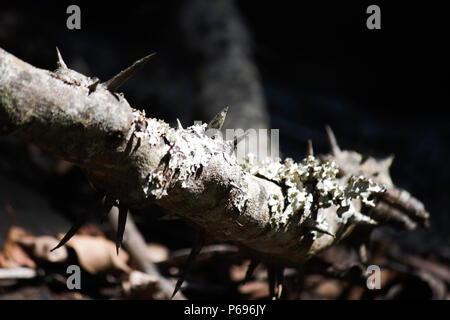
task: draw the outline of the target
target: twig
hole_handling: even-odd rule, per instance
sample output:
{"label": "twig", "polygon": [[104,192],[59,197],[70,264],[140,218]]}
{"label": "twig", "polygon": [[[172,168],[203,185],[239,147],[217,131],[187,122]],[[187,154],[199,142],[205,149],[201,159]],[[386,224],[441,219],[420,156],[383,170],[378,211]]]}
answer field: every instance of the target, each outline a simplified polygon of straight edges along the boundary
{"label": "twig", "polygon": [[36,270],[29,268],[21,267],[17,267],[19,268],[0,268],[0,280],[5,280],[26,279],[30,279],[34,278],[38,275],[37,274]]}

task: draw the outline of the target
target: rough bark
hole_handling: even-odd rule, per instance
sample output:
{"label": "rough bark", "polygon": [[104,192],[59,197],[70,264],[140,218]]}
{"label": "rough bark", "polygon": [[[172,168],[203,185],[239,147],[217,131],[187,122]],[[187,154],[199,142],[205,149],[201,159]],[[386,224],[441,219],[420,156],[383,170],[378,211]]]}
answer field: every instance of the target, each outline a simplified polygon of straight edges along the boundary
{"label": "rough bark", "polygon": [[[182,128],[171,128],[163,121],[147,117],[130,106],[123,95],[111,92],[103,85],[62,65],[54,72],[38,69],[0,49],[0,133],[16,136],[81,167],[97,189],[131,208],[139,208],[154,203],[172,211],[219,239],[233,241],[261,259],[284,265],[300,265],[312,255],[327,248],[344,237],[358,224],[378,224],[365,214],[365,205],[382,190],[366,179],[354,180],[349,176],[338,178],[331,177],[329,182],[338,184],[350,194],[349,198],[339,198],[337,185],[332,187],[324,206],[318,192],[326,189],[320,175],[328,171],[333,175],[334,167],[329,163],[321,164],[312,157],[306,159],[302,165],[272,161],[263,165],[239,165],[233,153],[233,145],[221,139],[214,139],[205,133],[206,124]],[[290,188],[297,191],[303,187],[307,198],[311,195],[310,212],[306,214],[306,200],[299,205],[302,200],[286,191]],[[326,225],[326,232],[319,232],[315,223],[320,218]],[[301,182],[295,179],[301,173],[306,177]],[[295,172],[288,172],[294,164]],[[344,207],[351,210],[343,212]]]}

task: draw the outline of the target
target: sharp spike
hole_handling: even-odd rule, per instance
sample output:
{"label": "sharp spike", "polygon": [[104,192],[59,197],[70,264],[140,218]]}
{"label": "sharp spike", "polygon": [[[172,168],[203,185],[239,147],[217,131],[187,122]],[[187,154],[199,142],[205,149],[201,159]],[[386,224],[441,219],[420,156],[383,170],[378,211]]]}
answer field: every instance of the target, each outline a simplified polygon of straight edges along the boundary
{"label": "sharp spike", "polygon": [[243,282],[245,283],[249,281],[251,278],[256,268],[260,263],[260,261],[258,260],[252,259],[248,268],[246,272],[246,274]]}
{"label": "sharp spike", "polygon": [[51,252],[61,247],[67,243],[77,232],[81,227],[87,220],[91,214],[91,210],[87,210],[77,218],[76,222],[74,224],[61,240],[54,248],[50,250]]}
{"label": "sharp spike", "polygon": [[68,68],[64,61],[58,48],[59,47],[56,47],[57,55],[57,68],[60,69],[66,69]]}
{"label": "sharp spike", "polygon": [[312,142],[309,138],[308,140],[307,145],[307,155],[309,156],[313,156],[314,154]]}
{"label": "sharp spike", "polygon": [[228,107],[226,107],[220,112],[208,123],[207,130],[210,129],[214,129],[221,130],[222,127],[225,121],[228,110]]}
{"label": "sharp spike", "polygon": [[307,218],[303,221],[302,226],[303,227],[311,231],[316,231],[332,236],[334,239],[335,235],[334,235],[328,231],[320,227],[318,223],[314,220],[309,218]]}
{"label": "sharp spike", "polygon": [[128,80],[148,62],[156,53],[153,53],[141,59],[136,61],[135,63],[126,69],[120,72],[112,78],[109,80],[103,83],[107,88],[109,91],[114,92]]}
{"label": "sharp spike", "polygon": [[338,144],[335,136],[330,126],[326,125],[325,129],[326,129],[327,134],[331,150],[334,156],[338,156],[341,152],[341,150]]}
{"label": "sharp spike", "polygon": [[179,290],[181,287],[184,281],[185,277],[191,266],[193,262],[200,252],[205,242],[205,240],[203,234],[199,234],[189,255],[186,261],[183,269],[174,289],[173,293],[171,298],[173,298]]}
{"label": "sharp spike", "polygon": [[118,230],[117,228],[116,243],[117,254],[119,254],[119,252],[122,242],[125,229],[128,212],[128,208],[124,205],[119,203]]}
{"label": "sharp spike", "polygon": [[179,130],[183,130],[183,127],[179,119],[177,117],[177,129]]}

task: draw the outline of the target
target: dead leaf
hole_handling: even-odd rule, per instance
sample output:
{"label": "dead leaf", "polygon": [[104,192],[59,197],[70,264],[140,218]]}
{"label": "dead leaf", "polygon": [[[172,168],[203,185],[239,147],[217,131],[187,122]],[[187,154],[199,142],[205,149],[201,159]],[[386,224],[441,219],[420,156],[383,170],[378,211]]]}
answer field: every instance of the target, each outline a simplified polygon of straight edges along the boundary
{"label": "dead leaf", "polygon": [[23,238],[33,236],[28,232],[21,228],[16,226],[12,226],[9,230],[6,242],[3,249],[4,255],[9,261],[9,267],[14,267],[23,266],[31,268],[36,268],[36,264],[30,257],[27,253],[17,242]]}
{"label": "dead leaf", "polygon": [[252,281],[242,285],[238,288],[239,292],[244,295],[248,295],[250,300],[251,299],[259,299],[264,298],[269,296],[269,290],[267,282],[262,280],[258,280],[256,281]]}
{"label": "dead leaf", "polygon": [[147,274],[139,271],[132,271],[129,276],[129,279],[122,284],[124,298],[133,299],[153,299],[153,295],[158,288],[159,281],[157,277],[152,275]]}
{"label": "dead leaf", "polygon": [[329,280],[325,280],[320,283],[315,289],[316,293],[325,299],[338,299],[344,289],[344,286],[337,280],[331,279]]}
{"label": "dead leaf", "polygon": [[92,274],[104,273],[111,270],[120,270],[127,273],[131,273],[131,269],[127,264],[129,256],[122,248],[117,256],[115,243],[103,237],[96,237],[85,235],[75,235],[66,245],[69,247],[73,248],[78,258],[80,265],[87,271]]}
{"label": "dead leaf", "polygon": [[4,253],[0,252],[0,268],[8,268],[12,267],[11,262],[5,255]]}
{"label": "dead leaf", "polygon": [[59,248],[59,250],[49,251],[56,246],[59,242],[55,237],[47,236],[42,236],[38,237],[26,237],[17,242],[26,248],[32,253],[33,257],[37,258],[44,261],[54,263],[63,262],[67,260],[68,256],[67,248],[63,247]]}
{"label": "dead leaf", "polygon": [[354,285],[350,290],[347,297],[348,300],[361,300],[361,298],[366,290],[366,289],[361,286],[357,285]]}

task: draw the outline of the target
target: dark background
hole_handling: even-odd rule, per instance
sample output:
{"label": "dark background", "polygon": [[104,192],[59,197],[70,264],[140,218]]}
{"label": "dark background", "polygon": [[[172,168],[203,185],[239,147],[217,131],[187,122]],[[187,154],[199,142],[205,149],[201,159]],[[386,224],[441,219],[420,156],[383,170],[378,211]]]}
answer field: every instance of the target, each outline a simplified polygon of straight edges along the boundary
{"label": "dark background", "polygon": [[[299,160],[303,157],[307,139],[312,139],[316,153],[328,152],[324,127],[326,123],[332,127],[342,148],[355,150],[362,153],[370,152],[377,157],[396,156],[390,173],[395,184],[408,190],[425,204],[431,214],[431,234],[421,231],[399,234],[400,239],[415,237],[430,248],[449,244],[450,218],[449,211],[449,119],[446,112],[448,105],[448,43],[447,18],[441,2],[414,4],[404,1],[395,4],[382,2],[262,1],[236,1],[251,33],[255,62],[260,72],[270,115],[271,127],[280,129],[281,153]],[[142,56],[155,51],[157,55],[146,68],[122,88],[131,105],[146,110],[149,116],[161,118],[173,124],[177,117],[187,124],[199,119],[194,108],[195,100],[189,74],[190,61],[186,58],[178,28],[180,1],[118,2],[77,2],[82,12],[82,30],[67,30],[66,2],[3,2],[0,6],[0,47],[35,66],[51,70],[55,68],[55,46],[59,47],[68,66],[80,72],[106,80]],[[0,240],[5,235],[8,219],[4,209],[7,204],[13,205],[18,218],[25,224],[31,220],[36,232],[48,232],[51,224],[58,225],[60,215],[72,219],[87,206],[97,201],[97,196],[89,187],[80,170],[74,168],[62,175],[51,169],[46,170],[31,156],[27,146],[9,137],[0,137]],[[144,233],[151,241],[163,241],[171,247],[185,247],[192,237],[189,227],[182,222],[157,221],[161,209],[151,208],[135,214]],[[30,213],[26,215],[27,208],[37,208],[40,202],[35,197],[46,199],[39,210],[54,213],[52,222],[41,229]],[[366,25],[366,7],[377,3],[381,9],[381,30],[367,30]],[[65,222],[61,221],[58,231],[65,231]],[[28,218],[20,218],[21,212]]]}

